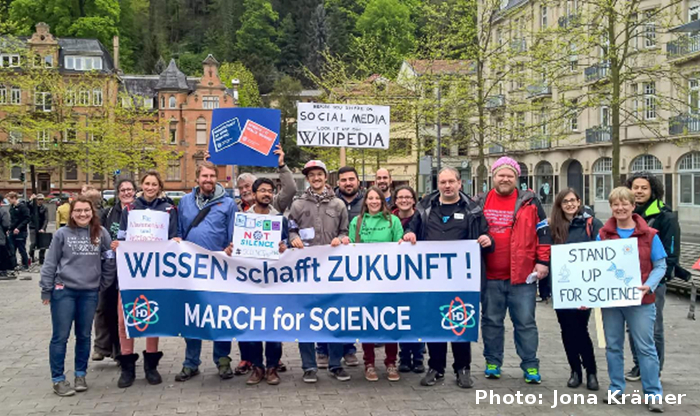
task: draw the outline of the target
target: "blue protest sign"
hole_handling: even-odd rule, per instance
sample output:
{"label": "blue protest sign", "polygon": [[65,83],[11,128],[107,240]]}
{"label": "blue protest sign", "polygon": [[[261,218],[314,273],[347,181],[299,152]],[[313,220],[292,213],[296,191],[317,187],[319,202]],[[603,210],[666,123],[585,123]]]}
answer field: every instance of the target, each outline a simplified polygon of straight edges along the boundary
{"label": "blue protest sign", "polygon": [[279,110],[258,108],[221,108],[213,110],[209,146],[210,160],[216,164],[273,167],[278,166],[278,157],[272,152],[279,142],[280,120],[281,114]]}

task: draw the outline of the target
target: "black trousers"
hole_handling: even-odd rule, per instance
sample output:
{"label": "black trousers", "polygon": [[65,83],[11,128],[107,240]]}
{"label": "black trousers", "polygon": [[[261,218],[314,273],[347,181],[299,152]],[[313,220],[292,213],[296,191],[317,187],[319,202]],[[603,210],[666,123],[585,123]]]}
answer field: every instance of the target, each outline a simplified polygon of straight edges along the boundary
{"label": "black trousers", "polygon": [[118,298],[119,292],[116,278],[112,285],[99,293],[98,304],[94,318],[94,329],[95,333],[94,340],[94,350],[105,356],[115,357],[120,355],[120,346],[118,326]]}
{"label": "black trousers", "polygon": [[571,370],[581,375],[583,366],[588,374],[596,374],[597,369],[593,345],[588,329],[588,324],[591,313],[590,309],[586,310],[570,309],[557,309],[556,312],[561,329],[564,347]]}
{"label": "black trousers", "polygon": [[[453,366],[453,370],[456,372],[462,369],[470,370],[472,356],[471,355],[471,343],[467,342],[451,342],[454,361]],[[430,357],[428,362],[429,368],[437,371],[438,373],[443,374],[447,363],[447,343],[427,343]]]}

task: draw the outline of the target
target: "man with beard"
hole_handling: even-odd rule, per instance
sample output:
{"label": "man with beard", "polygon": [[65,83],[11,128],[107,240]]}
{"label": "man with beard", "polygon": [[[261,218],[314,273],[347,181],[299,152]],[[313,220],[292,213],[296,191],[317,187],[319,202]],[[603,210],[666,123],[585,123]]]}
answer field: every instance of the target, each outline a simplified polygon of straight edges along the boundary
{"label": "man with beard", "polygon": [[[278,373],[278,368],[282,354],[282,342],[268,342],[264,343],[264,351],[267,368],[265,367],[263,359],[263,342],[239,342],[239,346],[241,350],[250,361],[252,365],[252,371],[250,376],[247,381],[247,385],[254,385],[260,383],[264,378],[269,385],[277,385],[281,382]],[[274,192],[274,183],[271,179],[265,178],[259,178],[253,183],[252,188],[255,204],[245,212],[266,215],[275,215],[281,217],[283,225],[280,246],[280,253],[284,252],[286,249],[285,241],[288,237],[288,230],[287,219],[282,216],[272,205]],[[232,248],[226,252],[232,251],[233,247]]]}
{"label": "man with beard", "polygon": [[[278,163],[279,177],[281,184],[281,191],[272,199],[272,206],[281,213],[284,213],[291,204],[296,193],[296,185],[291,171],[285,164],[284,158],[285,154],[281,146],[279,144],[273,153],[278,155]],[[248,211],[252,205],[256,203],[254,192],[251,187],[257,178],[252,173],[243,173],[237,177],[237,186],[240,196],[239,210],[243,212]]]}
{"label": "man with beard", "polygon": [[[290,232],[290,241],[293,248],[302,249],[307,246],[317,246],[329,244],[334,247],[349,243],[348,232],[348,214],[345,206],[326,183],[328,174],[325,164],[317,159],[307,162],[302,172],[306,177],[310,186],[300,198],[293,202],[288,215]],[[314,383],[318,382],[317,371],[318,367],[313,342],[299,342],[299,348],[302,360],[302,369],[304,370],[303,381],[307,383]],[[342,368],[341,361],[343,353],[343,344],[337,343],[329,343],[329,362],[328,367],[333,376],[340,381],[350,381],[350,375]]]}
{"label": "man with beard", "polygon": [[[215,165],[208,160],[199,164],[196,169],[196,173],[198,186],[182,198],[178,207],[178,235],[181,240],[192,242],[210,251],[222,251],[228,247],[233,238],[233,229],[237,207],[233,199],[227,197],[224,187],[217,182],[217,170]],[[181,372],[175,376],[175,381],[186,381],[199,374],[202,340],[196,339],[186,339],[186,355]],[[230,363],[231,341],[215,341],[213,355],[221,379],[230,379],[234,376]]]}
{"label": "man with beard", "polygon": [[382,168],[378,169],[375,175],[375,184],[383,193],[387,203],[390,208],[393,208],[394,204],[392,200],[392,179],[390,174],[387,169]]}

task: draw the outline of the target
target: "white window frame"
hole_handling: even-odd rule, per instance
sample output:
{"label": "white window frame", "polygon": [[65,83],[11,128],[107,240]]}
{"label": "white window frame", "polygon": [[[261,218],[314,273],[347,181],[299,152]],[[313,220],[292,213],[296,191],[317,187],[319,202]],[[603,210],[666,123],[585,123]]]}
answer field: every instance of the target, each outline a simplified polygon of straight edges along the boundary
{"label": "white window frame", "polygon": [[20,87],[12,86],[10,92],[10,104],[15,105],[21,105],[22,99],[21,101],[22,96]]}
{"label": "white window frame", "polygon": [[0,85],[0,105],[6,105],[8,102],[8,90],[6,86],[2,85]]}
{"label": "white window frame", "polygon": [[657,27],[655,18],[656,10],[655,9],[645,11],[644,16],[645,20],[644,25],[644,48],[655,48],[657,45]]}
{"label": "white window frame", "polygon": [[203,109],[213,109],[220,108],[220,101],[218,96],[203,96],[202,105],[203,105]]}
{"label": "white window frame", "polygon": [[199,117],[196,122],[196,145],[205,145],[208,143],[207,130],[207,123],[205,117]]}
{"label": "white window frame", "polygon": [[[41,91],[35,90],[34,101],[35,106],[37,110],[40,110],[44,112],[52,112],[52,100],[51,93],[47,91]],[[50,103],[47,105],[47,101]]]}
{"label": "white window frame", "polygon": [[[612,158],[603,157],[605,158],[599,158],[593,165],[593,170],[592,168],[593,176],[594,198],[595,202],[607,202],[609,194],[612,190]],[[602,194],[598,192],[602,187]],[[598,185],[600,181],[601,186]]]}
{"label": "white window frame", "polygon": [[47,150],[49,149],[49,145],[50,137],[48,131],[44,129],[45,130],[41,130],[37,131],[37,148],[40,150]]}
{"label": "white window frame", "polygon": [[[19,181],[21,176],[22,171],[22,167],[19,165],[15,165],[10,167],[10,180]],[[15,173],[15,169],[18,169],[18,173],[17,175],[13,174]]]}
{"label": "white window frame", "polygon": [[8,134],[8,140],[11,144],[15,144],[22,143],[23,141],[23,136],[21,131],[19,130],[10,130]]}
{"label": "white window frame", "polygon": [[78,91],[77,96],[76,105],[79,106],[89,106],[90,104],[90,91],[88,90],[82,89]]}
{"label": "white window frame", "polygon": [[102,57],[94,56],[89,56],[67,55],[64,59],[64,64],[65,68],[71,70],[79,71],[102,70]]}
{"label": "white window frame", "polygon": [[20,67],[21,60],[19,54],[0,54],[0,67],[11,68],[15,68]]}
{"label": "white window frame", "polygon": [[657,101],[655,81],[652,81],[643,83],[644,101],[644,120],[655,120],[657,117]]}
{"label": "white window frame", "polygon": [[700,114],[700,82],[696,79],[690,79],[689,81],[688,106],[688,114]]}
{"label": "white window frame", "polygon": [[99,107],[103,106],[103,93],[102,89],[94,89],[92,92],[92,105],[95,106]]}
{"label": "white window frame", "polygon": [[[700,152],[692,152],[685,155],[680,159],[678,167],[678,188],[679,186],[678,197],[679,205],[700,207],[700,194],[697,199],[695,196],[696,192],[700,193],[700,170]],[[690,192],[689,195],[690,198],[684,201],[684,185],[688,187]]]}
{"label": "white window frame", "polygon": [[654,156],[649,154],[644,154],[636,157],[630,164],[629,171],[630,173],[643,172],[647,172],[651,173],[655,175],[663,174],[663,166],[660,160]]}
{"label": "white window frame", "polygon": [[541,28],[544,29],[548,27],[548,9],[546,5],[541,5],[540,9],[541,17]]}
{"label": "white window frame", "polygon": [[174,96],[170,96],[168,100],[168,108],[171,109],[176,109],[177,105],[177,101],[175,97]]}
{"label": "white window frame", "polygon": [[154,108],[153,102],[153,98],[143,98],[143,108],[149,110]]}
{"label": "white window frame", "polygon": [[610,108],[606,105],[600,107],[600,126],[603,127],[608,127],[611,125],[610,120]]}
{"label": "white window frame", "polygon": [[700,19],[700,1],[696,0],[691,0],[689,1],[688,12],[688,23],[695,21]]}

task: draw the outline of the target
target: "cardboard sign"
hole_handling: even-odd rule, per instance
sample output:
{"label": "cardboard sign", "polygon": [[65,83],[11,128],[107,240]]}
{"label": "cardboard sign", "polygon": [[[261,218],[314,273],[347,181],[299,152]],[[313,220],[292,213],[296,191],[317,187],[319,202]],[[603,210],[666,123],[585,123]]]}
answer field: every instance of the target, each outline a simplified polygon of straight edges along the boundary
{"label": "cardboard sign", "polygon": [[390,107],[386,106],[366,105],[355,105],[300,103],[297,106],[297,145],[302,146],[337,147],[345,147],[379,149],[389,149],[390,121]]}
{"label": "cardboard sign", "polygon": [[166,212],[150,210],[130,210],[128,216],[128,226],[126,232],[126,241],[167,241],[169,228],[170,214]]}
{"label": "cardboard sign", "polygon": [[642,286],[637,239],[635,238],[573,244],[551,245],[553,297],[555,309],[563,309],[578,308],[583,306],[591,308],[602,308],[641,305],[642,293],[637,287]]}
{"label": "cardboard sign", "polygon": [[281,241],[283,222],[283,217],[278,215],[265,215],[250,213],[245,213],[237,212],[235,215],[235,222],[233,240],[233,255],[243,257],[269,259],[279,259],[280,255],[279,250],[279,242]]}
{"label": "cardboard sign", "polygon": [[259,108],[220,108],[213,110],[209,147],[210,159],[213,163],[221,165],[234,165],[272,167],[278,167],[278,157],[272,152],[279,142],[280,120],[281,114],[279,110]]}

